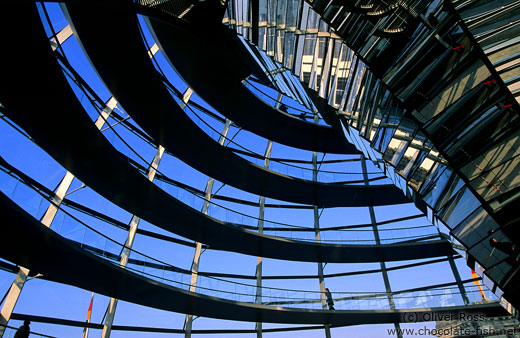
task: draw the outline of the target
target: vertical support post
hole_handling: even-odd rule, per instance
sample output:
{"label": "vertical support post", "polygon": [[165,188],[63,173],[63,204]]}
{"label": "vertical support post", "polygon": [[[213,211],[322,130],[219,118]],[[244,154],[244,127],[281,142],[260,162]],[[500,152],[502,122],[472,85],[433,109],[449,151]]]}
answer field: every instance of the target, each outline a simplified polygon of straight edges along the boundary
{"label": "vertical support post", "polygon": [[[255,302],[258,304],[262,304],[262,257],[258,255],[257,259],[256,270],[255,274],[256,278],[256,293]],[[258,230],[260,234],[263,233],[264,220],[265,210],[265,196],[260,196],[259,201],[259,211]],[[268,141],[268,142],[264,156],[265,157],[264,164],[264,168],[269,168],[270,159],[272,147],[272,141]],[[257,334],[257,338],[262,338],[262,322],[256,322],[255,329]]]}
{"label": "vertical support post", "polygon": [[73,32],[71,27],[70,24],[69,24],[57,33],[56,36],[51,38],[50,41],[51,47],[54,52],[58,47],[58,46],[62,44],[69,38],[73,35]]}
{"label": "vertical support post", "polygon": [[18,272],[9,290],[3,306],[0,312],[0,337],[3,337],[7,324],[11,316],[17,301],[29,274],[29,269],[22,267],[20,267]]}
{"label": "vertical support post", "polygon": [[184,110],[188,103],[190,99],[192,94],[193,94],[193,89],[190,87],[188,87],[185,92],[184,92],[182,101],[180,104],[181,109],[183,109]]}
{"label": "vertical support post", "polygon": [[[391,288],[389,280],[385,262],[380,262],[381,271],[389,303],[392,310],[396,309],[394,300],[391,292]],[[381,243],[377,226],[377,223],[374,208],[371,204],[368,207],[373,231],[376,245],[380,245]],[[362,167],[363,177],[364,182],[365,186],[369,186],[368,173],[367,174],[366,159],[362,153],[360,158]],[[396,330],[398,338],[402,338],[402,335],[398,332],[401,332],[399,323],[394,323]]]}
{"label": "vertical support post", "polygon": [[[469,305],[470,301],[467,293],[462,282],[459,272],[455,264],[454,260],[453,255],[449,256],[448,257],[448,261],[449,263],[458,287],[462,297],[465,305]],[[475,331],[477,331],[479,327],[479,322],[475,321],[472,321],[471,324]],[[440,229],[439,232],[440,234]]]}
{"label": "vertical support post", "polygon": [[[135,238],[140,219],[134,214],[131,220],[127,238],[124,245],[120,260],[120,266],[124,268],[127,266],[129,258]],[[106,338],[110,337],[112,327],[114,319],[118,301],[116,298],[111,298],[108,307],[104,324],[103,325],[102,337]],[[153,182],[160,162],[164,153],[165,149],[163,146],[159,145],[148,171],[148,181]]]}
{"label": "vertical support post", "polygon": [[[449,264],[456,282],[460,293],[462,298],[465,305],[469,305],[470,301],[466,290],[463,284],[457,267],[455,263],[455,260],[453,255],[448,255],[450,256],[447,256]],[[441,231],[437,226],[437,230],[440,235]]]}
{"label": "vertical support post", "polygon": [[259,0],[250,0],[251,25],[252,29],[251,30],[251,40],[253,44],[258,46],[259,30]]}
{"label": "vertical support post", "polygon": [[[263,258],[258,255],[255,274],[256,278],[256,293],[255,302],[259,305],[262,301],[262,262]],[[260,195],[259,200],[259,219],[258,223],[259,233],[263,233],[264,220],[265,208],[265,197]],[[264,156],[264,168],[269,168],[271,154],[272,148],[272,141],[269,139]],[[262,338],[262,322],[256,322],[255,329],[257,334],[257,338]],[[283,94],[278,92],[277,101],[275,104],[275,108],[279,108],[281,106],[281,102],[283,98]]]}
{"label": "vertical support post", "polygon": [[[3,306],[0,312],[0,337],[4,335],[5,328],[10,318],[24,286],[30,271],[24,267],[20,267],[15,279],[10,288]],[[41,220],[42,224],[49,228],[57,213],[58,208],[66,194],[74,178],[74,176],[69,172],[67,172],[62,179],[58,188],[52,198],[52,202],[47,209]]]}
{"label": "vertical support post", "polygon": [[[328,94],[330,83],[332,76],[328,75],[332,72],[332,68],[334,57],[335,43],[335,39],[328,38],[328,46],[326,56],[323,62],[322,68],[321,79],[319,86],[319,96],[324,97],[328,97]],[[338,61],[339,64],[339,58]]]}
{"label": "vertical support post", "polygon": [[465,305],[469,305],[470,301],[467,293],[462,282],[459,272],[455,264],[455,259],[454,261],[453,255],[449,256],[448,257],[448,261],[449,263],[458,287],[462,297]]}
{"label": "vertical support post", "polygon": [[[9,290],[4,303],[0,311],[0,338],[2,338],[5,331],[5,327],[10,319],[30,271],[26,268],[22,267],[21,266]],[[64,176],[55,194],[52,198],[52,202],[47,209],[41,220],[41,223],[48,227],[50,227],[54,219],[59,207],[72,183],[74,177],[72,173],[67,172]],[[112,97],[108,102],[102,113],[95,122],[96,126],[100,131],[106,119],[110,114],[115,106],[117,105],[117,101]],[[60,33],[58,33],[58,39],[60,39]]]}
{"label": "vertical support post", "polygon": [[[327,309],[327,304],[325,294],[325,286],[323,266],[323,262],[318,262],[318,276],[320,287],[320,296],[323,309]],[[314,221],[315,239],[318,244],[321,240],[319,224],[319,211],[318,206],[315,205],[313,208],[314,217]],[[317,156],[317,152],[312,152],[312,158],[313,174],[312,179],[315,184],[318,180],[318,173]],[[326,338],[331,338],[330,326],[326,324],[324,325],[325,335]],[[318,124],[318,116],[317,112],[314,112],[314,122]]]}
{"label": "vertical support post", "polygon": [[[202,243],[198,242],[197,241],[194,256],[191,269],[191,276],[189,292],[196,292],[199,265],[202,246]],[[201,212],[207,215],[210,204],[214,182],[214,178],[209,178],[205,190],[205,200]],[[187,314],[185,318],[185,322],[184,326],[185,330],[185,337],[190,338],[191,334],[193,321],[193,317],[191,314]],[[222,146],[224,145],[231,123],[230,119],[226,119],[225,126],[224,124],[223,130],[219,138],[218,143]],[[183,101],[185,105],[188,101],[190,96],[193,91],[189,87],[184,96]]]}
{"label": "vertical support post", "polygon": [[[140,220],[138,216],[133,215],[130,223],[130,227],[120,260],[120,266],[124,268],[127,264],[136,233]],[[116,298],[111,298],[108,307],[107,307],[105,320],[103,325],[102,336],[104,338],[109,338],[110,336],[114,319],[118,301]],[[160,144],[148,171],[148,178],[150,182],[153,182],[156,172],[165,149]],[[154,44],[148,51],[148,56],[152,59],[159,49],[157,44]],[[97,120],[96,125],[97,127]]]}

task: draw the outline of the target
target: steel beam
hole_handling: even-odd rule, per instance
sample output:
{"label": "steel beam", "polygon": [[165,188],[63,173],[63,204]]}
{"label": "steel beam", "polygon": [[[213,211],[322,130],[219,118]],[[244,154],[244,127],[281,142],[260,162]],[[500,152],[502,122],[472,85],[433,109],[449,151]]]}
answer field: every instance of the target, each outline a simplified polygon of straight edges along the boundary
{"label": "steel beam", "polygon": [[[325,285],[323,263],[318,261],[318,276],[320,287],[320,296],[323,310],[327,308],[327,303],[325,293]],[[314,218],[314,222],[315,238],[316,242],[321,242],[321,238],[319,224],[319,208],[316,206],[313,207]],[[312,182],[318,182],[318,173],[317,156],[317,152],[312,152],[312,161],[313,171]],[[324,325],[325,337],[327,338],[331,338],[330,326],[326,324]],[[319,123],[318,113],[314,111],[314,123]]]}
{"label": "steel beam", "polygon": [[[21,266],[7,294],[5,302],[0,311],[0,337],[3,337],[5,329],[24,286],[29,274],[29,269],[22,267]],[[58,208],[66,194],[74,178],[74,176],[68,171],[64,176],[52,199],[52,201],[42,218],[40,222],[49,228],[58,210]]]}
{"label": "steel beam", "polygon": [[[132,249],[140,219],[138,216],[133,215],[127,237],[123,249],[120,260],[120,266],[124,268],[127,266]],[[111,298],[107,310],[104,325],[103,323],[102,338],[109,338],[111,333],[118,301],[116,298]],[[148,171],[148,181],[153,182],[160,162],[164,153],[165,148],[160,145],[159,146]]]}
{"label": "steel beam", "polygon": [[[125,242],[123,251],[121,255],[120,264],[121,267],[126,267],[131,251],[140,220],[141,219],[133,214],[131,221],[129,231]],[[108,306],[106,312],[105,320],[103,324],[102,337],[106,338],[110,337],[118,301],[116,298],[111,298]],[[153,182],[156,172],[165,149],[163,146],[159,145],[156,153],[148,171],[148,181]],[[148,54],[151,60],[159,49],[156,43],[148,49]],[[96,126],[100,128],[96,121]]]}
{"label": "steel beam", "polygon": [[[202,243],[198,242],[197,241],[194,256],[191,268],[191,278],[189,292],[196,292],[199,264],[202,251]],[[201,212],[207,215],[210,204],[214,182],[214,178],[209,178],[205,190],[205,200]],[[231,124],[231,120],[226,119],[223,129],[218,141],[221,146],[224,146]],[[185,337],[190,338],[193,324],[193,315],[187,314],[185,318],[184,328],[185,330]],[[182,108],[185,108],[194,90],[188,87],[183,97]]]}
{"label": "steel beam", "polygon": [[[256,292],[255,303],[260,304],[262,303],[262,262],[263,258],[259,255],[257,258],[256,270],[255,274],[256,278]],[[264,220],[265,210],[265,197],[260,195],[259,202],[259,210],[258,229],[259,233],[263,233]],[[271,153],[272,147],[272,141],[268,141],[268,142],[264,156],[264,168],[268,169],[269,167]],[[262,338],[262,322],[256,322],[255,329],[257,334],[257,338]]]}
{"label": "steel beam", "polygon": [[463,284],[458,270],[456,266],[454,257],[452,256],[446,256],[448,257],[448,261],[452,271],[458,287],[462,297],[465,305],[469,305],[470,301],[466,291]]}
{"label": "steel beam", "polygon": [[[263,257],[258,256],[257,261],[255,274],[256,280],[256,292],[255,303],[260,304],[262,303],[262,265]],[[263,233],[264,220],[265,210],[265,196],[259,196],[259,219],[258,223],[259,233]],[[269,139],[264,156],[264,168],[268,169],[269,167],[272,148],[272,141]],[[256,322],[255,326],[255,330],[257,334],[257,338],[262,338],[262,322]],[[283,93],[278,93],[277,101],[275,104],[275,108],[280,108],[283,97]]]}
{"label": "steel beam", "polygon": [[[29,274],[29,270],[21,266],[8,292],[4,303],[0,311],[0,338],[2,338],[4,334],[6,326],[11,316]],[[50,227],[61,203],[72,183],[74,175],[68,171],[64,176],[52,199],[52,201],[42,218],[41,223],[48,227]],[[100,131],[102,127],[115,106],[117,105],[117,101],[112,97],[108,102],[101,114],[97,119],[95,124]],[[57,38],[60,43],[70,36],[61,32],[68,31],[65,28],[57,34]]]}
{"label": "steel beam", "polygon": [[73,35],[72,26],[68,25],[65,27],[56,34],[56,36],[50,39],[50,42],[52,50],[54,51],[69,38]]}
{"label": "steel beam", "polygon": [[[380,262],[381,271],[389,303],[392,310],[396,310],[395,303],[393,297],[387,271],[385,262]],[[379,245],[381,244],[380,238],[377,226],[377,222],[373,205],[368,206],[373,231],[376,244]],[[366,159],[364,155],[361,155],[361,161],[363,176],[364,183],[367,187],[369,185],[369,181],[367,171],[366,163]],[[396,329],[396,334],[398,338],[402,338],[402,336],[399,323],[395,322],[394,325]]]}

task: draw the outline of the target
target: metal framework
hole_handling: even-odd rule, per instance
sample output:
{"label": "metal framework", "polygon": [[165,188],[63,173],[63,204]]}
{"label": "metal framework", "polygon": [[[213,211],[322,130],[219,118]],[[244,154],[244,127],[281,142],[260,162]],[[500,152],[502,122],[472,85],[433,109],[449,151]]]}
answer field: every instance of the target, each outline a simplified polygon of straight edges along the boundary
{"label": "metal framework", "polygon": [[501,250],[493,250],[489,243],[492,239],[515,246],[519,237],[513,226],[517,219],[513,210],[517,204],[516,155],[518,127],[518,43],[516,35],[519,17],[517,1],[400,1],[389,2],[300,1],[260,1],[258,29],[254,31],[246,17],[256,11],[244,1],[229,1],[228,14],[222,21],[251,41],[258,41],[257,46],[279,63],[278,68],[290,71],[335,108],[350,137],[363,138],[358,142],[365,147],[367,156],[399,175],[394,179],[428,205],[429,212],[443,225],[455,244],[463,246],[469,255],[468,264],[488,281],[488,286],[501,297],[505,291],[507,300],[513,301],[516,293],[512,283],[517,273],[516,263],[505,263]]}
{"label": "metal framework", "polygon": [[[187,338],[205,328],[205,317],[253,323],[243,333],[288,332],[302,328],[270,327],[270,323],[312,324],[328,338],[344,325],[387,323],[401,337],[407,313],[481,313],[493,316],[506,314],[499,301],[513,314],[518,267],[517,238],[509,212],[517,205],[516,146],[518,115],[517,1],[500,1],[500,9],[480,1],[451,1],[400,0],[395,2],[270,0],[185,2],[165,0],[86,4],[71,2],[47,12],[52,6],[27,2],[0,5],[0,32],[19,55],[8,55],[1,65],[4,86],[0,87],[1,128],[35,143],[29,151],[46,154],[54,170],[67,172],[56,192],[24,162],[11,163],[7,150],[0,151],[1,207],[7,220],[21,227],[5,227],[5,233],[13,239],[26,232],[29,247],[25,252],[14,241],[0,248],[1,269],[17,274],[1,308],[0,337],[11,319],[31,318],[35,322],[82,326],[72,320],[12,313],[25,282],[34,271],[43,273],[42,279],[84,288],[110,297],[104,323],[87,325],[108,338],[112,330],[182,333]],[[180,314],[179,328],[148,328],[117,325],[116,308],[119,300]],[[209,272],[199,269],[202,251],[211,258],[227,255],[238,261],[256,257],[255,273],[237,272],[233,259],[228,272]],[[391,275],[441,265],[448,279],[411,286]],[[376,276],[382,287],[377,291],[355,291],[345,280]],[[483,292],[478,278],[464,278],[457,250],[497,296]],[[315,272],[265,274],[265,266],[283,268],[296,261]],[[9,34],[7,29],[23,18],[29,33],[23,40]],[[58,98],[59,105],[38,114],[41,95]],[[88,58],[79,68],[71,57],[72,40]],[[71,188],[75,176],[95,200],[94,204]],[[26,206],[34,197],[50,205],[44,215]],[[102,27],[93,24],[91,18],[102,12],[113,19]],[[334,295],[335,309],[328,310],[325,278]],[[376,263],[378,268],[350,270],[350,264]],[[140,237],[161,244],[134,248]],[[160,228],[160,232],[139,226],[141,219]],[[179,251],[162,259],[161,246]],[[78,239],[66,226],[82,229],[84,236]],[[336,210],[343,224],[329,224]],[[118,212],[96,207],[96,203],[107,203]],[[112,214],[130,213],[130,223]],[[324,273],[327,263],[334,264],[334,272]],[[356,213],[366,214],[364,221],[355,222]],[[213,189],[215,179],[223,183],[216,193]],[[23,187],[25,195],[16,195],[17,186]],[[57,27],[61,15],[68,24]],[[391,263],[412,258],[419,262]],[[22,79],[15,69],[27,71]],[[100,84],[89,81],[92,73]],[[297,215],[308,211],[307,220]]]}

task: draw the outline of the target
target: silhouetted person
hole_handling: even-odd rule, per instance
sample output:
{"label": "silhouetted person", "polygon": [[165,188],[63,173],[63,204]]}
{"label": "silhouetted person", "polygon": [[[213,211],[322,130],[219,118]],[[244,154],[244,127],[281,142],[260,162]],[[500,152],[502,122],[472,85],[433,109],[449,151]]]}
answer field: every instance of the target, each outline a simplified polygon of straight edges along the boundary
{"label": "silhouetted person", "polygon": [[334,306],[334,302],[330,291],[327,287],[325,290],[325,292],[326,300],[329,307],[329,310],[335,310]]}
{"label": "silhouetted person", "polygon": [[30,322],[29,320],[25,320],[23,325],[17,330],[15,336],[14,334],[14,338],[28,338],[30,333],[30,328],[29,326]]}

